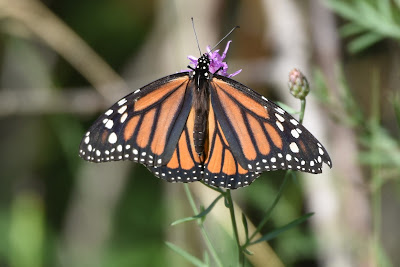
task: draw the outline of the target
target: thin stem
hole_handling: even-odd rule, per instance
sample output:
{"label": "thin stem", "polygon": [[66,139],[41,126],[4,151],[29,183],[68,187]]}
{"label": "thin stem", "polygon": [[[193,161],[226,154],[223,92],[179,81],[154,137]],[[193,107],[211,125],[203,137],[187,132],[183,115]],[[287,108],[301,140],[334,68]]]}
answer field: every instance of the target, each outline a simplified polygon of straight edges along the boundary
{"label": "thin stem", "polygon": [[248,240],[247,240],[245,245],[243,246],[245,247],[247,246],[256,235],[256,234],[260,232],[262,228],[266,223],[269,219],[271,214],[281,197],[286,186],[288,179],[292,172],[293,171],[288,170],[285,175],[284,178],[277,195],[273,203],[269,209],[268,210],[262,221],[259,224],[256,229],[252,234]]}
{"label": "thin stem", "polygon": [[[381,230],[381,198],[382,177],[380,172],[381,166],[380,162],[375,162],[372,166],[372,202],[373,224],[373,243],[376,262],[377,264],[381,263],[380,248]],[[379,149],[377,145],[379,136],[380,119],[379,84],[379,77],[376,70],[373,73],[373,78],[372,83],[373,83],[371,95],[371,108],[372,112],[371,117],[371,139],[372,141],[371,154],[377,155]]]}
{"label": "thin stem", "polygon": [[244,255],[242,251],[242,247],[241,247],[239,238],[236,220],[234,209],[233,201],[231,196],[231,192],[230,189],[227,189],[225,195],[230,213],[232,224],[234,234],[238,248],[239,263],[243,266],[244,266]]}
{"label": "thin stem", "polygon": [[[197,219],[199,220],[196,220],[199,226],[206,245],[212,256],[215,261],[216,265],[222,267],[223,265],[221,261],[218,256],[217,252],[212,244],[210,239],[205,229],[203,224],[202,219]],[[194,214],[198,214],[199,212],[195,204],[193,197],[189,188],[188,184],[185,183],[184,186],[185,192],[190,204]]]}
{"label": "thin stem", "polygon": [[300,112],[299,119],[300,124],[304,123],[303,122],[305,110],[306,104],[306,100],[305,98],[301,100],[301,108]]}

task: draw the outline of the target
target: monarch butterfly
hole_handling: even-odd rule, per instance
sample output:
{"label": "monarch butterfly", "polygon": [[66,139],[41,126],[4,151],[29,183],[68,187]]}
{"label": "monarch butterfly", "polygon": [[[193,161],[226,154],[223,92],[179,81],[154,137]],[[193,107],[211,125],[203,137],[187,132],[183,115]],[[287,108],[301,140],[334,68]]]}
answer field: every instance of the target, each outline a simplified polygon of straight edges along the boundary
{"label": "monarch butterfly", "polygon": [[79,154],[83,159],[93,162],[101,162],[129,160],[143,164],[156,176],[170,182],[186,182],[201,181],[212,186],[233,189],[249,185],[264,171],[283,169],[290,169],[313,173],[321,173],[323,161],[331,167],[331,160],[326,150],[314,136],[294,118],[280,107],[246,86],[230,78],[238,72],[226,77],[227,64],[223,61],[229,46],[230,40],[222,56],[216,51],[209,50],[197,60],[190,58],[196,66],[190,70],[166,76],[134,91],[117,102],[95,121],[81,141]]}

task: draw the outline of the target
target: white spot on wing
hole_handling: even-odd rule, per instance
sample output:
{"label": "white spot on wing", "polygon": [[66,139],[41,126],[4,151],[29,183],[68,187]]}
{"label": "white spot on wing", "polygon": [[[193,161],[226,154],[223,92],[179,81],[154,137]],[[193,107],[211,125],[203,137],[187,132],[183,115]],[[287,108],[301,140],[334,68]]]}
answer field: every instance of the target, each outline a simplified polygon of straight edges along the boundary
{"label": "white spot on wing", "polygon": [[117,142],[117,138],[118,139],[116,134],[114,133],[116,132],[112,132],[109,136],[108,139],[109,143],[113,144]]}
{"label": "white spot on wing", "polygon": [[119,110],[118,108],[118,113],[121,114],[122,114],[126,111],[127,107],[127,105],[122,106]]}
{"label": "white spot on wing", "polygon": [[118,105],[121,106],[127,102],[128,101],[124,98],[122,99],[119,101],[118,100]]}
{"label": "white spot on wing", "polygon": [[299,137],[299,133],[294,129],[293,130],[292,128],[291,133],[294,138],[298,138]]}
{"label": "white spot on wing", "polygon": [[113,113],[113,110],[109,109],[109,110],[105,112],[105,115],[109,116],[110,115]]}
{"label": "white spot on wing", "polygon": [[298,125],[298,123],[295,119],[291,119],[290,122],[294,125]]}
{"label": "white spot on wing", "polygon": [[111,129],[112,129],[112,128],[114,124],[115,123],[111,120],[108,120],[106,124],[105,125],[106,128]]}
{"label": "white spot on wing", "polygon": [[279,107],[276,107],[275,110],[282,114],[286,113],[285,112],[284,110]]}
{"label": "white spot on wing", "polygon": [[279,129],[283,132],[284,130],[284,128],[282,124],[278,121],[276,121],[276,124]]}
{"label": "white spot on wing", "polygon": [[292,142],[293,143],[290,143],[289,147],[292,152],[294,153],[298,153],[299,151],[299,149],[296,143]]}
{"label": "white spot on wing", "polygon": [[277,113],[275,113],[275,115],[278,119],[280,122],[284,122],[285,120],[282,116]]}
{"label": "white spot on wing", "polygon": [[129,114],[125,113],[121,116],[120,121],[121,123],[125,123],[124,122],[128,116],[128,115]]}

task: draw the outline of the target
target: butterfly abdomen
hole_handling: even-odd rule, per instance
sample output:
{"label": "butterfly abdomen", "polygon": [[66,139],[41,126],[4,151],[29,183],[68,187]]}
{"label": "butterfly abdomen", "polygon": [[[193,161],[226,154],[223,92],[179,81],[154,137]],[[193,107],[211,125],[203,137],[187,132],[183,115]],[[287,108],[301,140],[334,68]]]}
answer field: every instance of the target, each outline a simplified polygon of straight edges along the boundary
{"label": "butterfly abdomen", "polygon": [[194,101],[193,105],[195,112],[194,126],[193,133],[193,139],[196,153],[199,155],[203,154],[204,150],[207,131],[207,121],[209,110],[209,95],[207,86],[204,86],[195,91],[194,96]]}

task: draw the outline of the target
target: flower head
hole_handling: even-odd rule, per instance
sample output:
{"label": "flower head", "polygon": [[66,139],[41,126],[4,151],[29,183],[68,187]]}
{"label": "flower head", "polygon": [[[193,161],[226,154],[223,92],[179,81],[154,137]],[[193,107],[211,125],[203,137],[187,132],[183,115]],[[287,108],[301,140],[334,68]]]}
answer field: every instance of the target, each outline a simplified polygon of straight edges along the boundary
{"label": "flower head", "polygon": [[288,86],[292,95],[297,98],[301,99],[305,99],[305,98],[308,94],[310,90],[309,84],[305,76],[299,70],[295,68],[289,74],[289,79]]}
{"label": "flower head", "polygon": [[[231,74],[227,74],[228,68],[228,64],[222,60],[226,59],[225,58],[229,48],[229,46],[232,41],[228,41],[228,42],[224,51],[221,56],[219,53],[219,49],[212,52],[210,46],[207,46],[207,53],[209,57],[210,61],[209,72],[214,73],[218,70],[217,74],[228,77],[229,78],[234,76],[240,73],[241,69]],[[198,58],[197,58],[193,56],[188,56],[188,58],[194,66],[194,68],[197,66],[198,62]]]}

